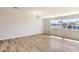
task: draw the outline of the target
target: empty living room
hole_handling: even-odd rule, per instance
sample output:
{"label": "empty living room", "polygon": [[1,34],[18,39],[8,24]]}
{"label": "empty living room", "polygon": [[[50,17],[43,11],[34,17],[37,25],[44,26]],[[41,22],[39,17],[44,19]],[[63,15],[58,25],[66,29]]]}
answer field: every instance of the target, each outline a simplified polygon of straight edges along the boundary
{"label": "empty living room", "polygon": [[79,7],[0,7],[0,52],[79,52]]}

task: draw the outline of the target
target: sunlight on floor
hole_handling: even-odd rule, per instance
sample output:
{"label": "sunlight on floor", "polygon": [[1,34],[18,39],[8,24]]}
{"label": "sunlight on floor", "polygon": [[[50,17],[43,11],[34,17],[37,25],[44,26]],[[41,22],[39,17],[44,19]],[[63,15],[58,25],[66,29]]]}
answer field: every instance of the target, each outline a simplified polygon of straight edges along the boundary
{"label": "sunlight on floor", "polygon": [[54,36],[50,35],[52,36],[49,36],[49,37],[58,39],[62,39],[62,37]]}
{"label": "sunlight on floor", "polygon": [[64,40],[72,42],[79,43],[79,41],[70,39],[64,38]]}
{"label": "sunlight on floor", "polygon": [[51,35],[50,37],[58,39],[62,39],[66,41],[74,42],[75,43],[79,43],[79,41],[66,38],[59,37],[57,36],[53,36]]}

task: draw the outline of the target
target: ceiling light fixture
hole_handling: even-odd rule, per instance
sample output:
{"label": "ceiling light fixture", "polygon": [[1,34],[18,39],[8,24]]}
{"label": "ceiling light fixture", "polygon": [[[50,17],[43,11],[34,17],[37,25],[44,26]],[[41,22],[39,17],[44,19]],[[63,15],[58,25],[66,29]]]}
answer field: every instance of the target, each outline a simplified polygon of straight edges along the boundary
{"label": "ceiling light fixture", "polygon": [[35,11],[34,13],[33,11],[33,16],[34,14],[36,18],[40,18],[42,14],[42,12],[40,11]]}

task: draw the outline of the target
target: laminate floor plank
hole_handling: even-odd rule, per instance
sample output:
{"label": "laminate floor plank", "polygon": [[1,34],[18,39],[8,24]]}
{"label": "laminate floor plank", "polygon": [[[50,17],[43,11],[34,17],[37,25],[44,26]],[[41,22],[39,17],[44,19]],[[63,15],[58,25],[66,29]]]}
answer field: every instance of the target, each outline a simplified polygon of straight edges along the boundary
{"label": "laminate floor plank", "polygon": [[17,38],[12,39],[2,40],[0,42],[0,52],[79,52],[79,43],[65,40],[65,38],[63,41],[63,38],[58,38],[54,36],[43,34],[37,34],[39,35],[34,35],[28,36]]}

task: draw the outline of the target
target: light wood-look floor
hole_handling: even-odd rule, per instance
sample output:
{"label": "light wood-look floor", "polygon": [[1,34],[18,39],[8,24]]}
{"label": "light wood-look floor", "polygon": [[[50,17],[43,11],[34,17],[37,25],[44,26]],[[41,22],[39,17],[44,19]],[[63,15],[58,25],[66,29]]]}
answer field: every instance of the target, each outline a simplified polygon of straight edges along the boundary
{"label": "light wood-look floor", "polygon": [[74,42],[66,40],[61,39],[63,38],[59,38],[49,35],[44,34],[41,34],[37,35],[29,36],[18,38],[12,39],[1,41],[0,42],[0,51],[3,52],[74,52],[77,51],[75,52],[79,51],[79,43]]}

